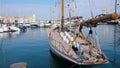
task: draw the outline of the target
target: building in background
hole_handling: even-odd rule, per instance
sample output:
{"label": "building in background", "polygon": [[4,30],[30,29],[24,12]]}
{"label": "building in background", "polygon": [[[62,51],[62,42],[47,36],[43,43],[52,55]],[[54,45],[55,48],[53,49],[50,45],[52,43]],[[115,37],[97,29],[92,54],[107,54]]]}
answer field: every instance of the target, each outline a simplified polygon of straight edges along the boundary
{"label": "building in background", "polygon": [[31,16],[22,16],[24,17],[20,16],[0,16],[0,22],[3,23],[35,23],[36,21],[36,15],[34,14]]}
{"label": "building in background", "polygon": [[36,21],[36,15],[34,13],[32,16],[32,23],[35,23]]}

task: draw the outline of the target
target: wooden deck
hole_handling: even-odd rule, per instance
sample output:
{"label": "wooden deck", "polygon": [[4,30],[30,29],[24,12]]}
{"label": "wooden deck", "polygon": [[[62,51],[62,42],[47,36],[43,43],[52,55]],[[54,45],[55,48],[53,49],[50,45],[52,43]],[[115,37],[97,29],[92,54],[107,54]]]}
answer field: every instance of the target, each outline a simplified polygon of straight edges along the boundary
{"label": "wooden deck", "polygon": [[78,56],[76,54],[71,48],[71,50],[69,54],[68,55],[67,50],[70,44],[68,44],[64,41],[63,40],[60,35],[58,31],[56,30],[53,31],[55,32],[51,32],[50,36],[51,42],[55,48],[61,52],[62,53],[68,56],[69,57],[70,57],[78,61],[80,60]]}

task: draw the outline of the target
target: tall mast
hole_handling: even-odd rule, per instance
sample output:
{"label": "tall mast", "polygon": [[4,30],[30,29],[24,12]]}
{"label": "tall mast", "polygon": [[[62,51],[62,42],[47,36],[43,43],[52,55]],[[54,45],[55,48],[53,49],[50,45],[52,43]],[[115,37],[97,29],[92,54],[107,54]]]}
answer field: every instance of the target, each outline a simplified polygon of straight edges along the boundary
{"label": "tall mast", "polygon": [[61,8],[62,6],[61,11],[62,9],[61,13],[62,11],[62,15],[61,26],[61,31],[63,31],[64,19],[64,0],[62,0],[62,4]]}
{"label": "tall mast", "polygon": [[117,13],[117,0],[115,0],[115,13]]}

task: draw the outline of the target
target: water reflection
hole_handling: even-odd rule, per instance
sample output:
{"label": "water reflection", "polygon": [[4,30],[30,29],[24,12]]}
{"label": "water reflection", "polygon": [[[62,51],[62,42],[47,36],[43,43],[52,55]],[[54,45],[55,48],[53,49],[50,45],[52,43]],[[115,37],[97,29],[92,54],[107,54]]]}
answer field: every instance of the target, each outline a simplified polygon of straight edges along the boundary
{"label": "water reflection", "polygon": [[105,30],[104,29],[104,34],[105,38],[108,38],[108,26],[104,26]]}
{"label": "water reflection", "polygon": [[[21,34],[25,32],[21,32],[17,31],[18,32],[12,32],[0,33],[0,68],[2,67],[3,68],[8,68],[6,67],[7,61],[7,44],[10,44],[10,40],[12,44],[12,40],[16,38]],[[14,43],[13,45],[9,45],[11,46],[15,45]],[[17,40],[14,40],[15,43]],[[9,42],[8,43],[8,41],[9,41]]]}
{"label": "water reflection", "polygon": [[116,40],[117,44],[115,45],[120,46],[120,26],[116,26]]}
{"label": "water reflection", "polygon": [[109,60],[109,64],[108,65],[112,67],[110,68],[120,68],[120,58],[119,60],[120,53],[119,55],[120,51],[120,28],[116,25],[101,25],[103,26],[99,26],[98,30],[100,28],[104,29],[104,34],[103,36],[101,32],[98,32],[101,34],[99,35],[100,37],[102,49],[107,55],[107,56]]}
{"label": "water reflection", "polygon": [[40,35],[42,36],[44,33],[48,34],[50,28],[40,28]]}
{"label": "water reflection", "polygon": [[103,33],[104,31],[104,38],[107,39],[112,38],[114,45],[119,46],[120,46],[120,41],[119,43],[120,39],[120,30],[119,26],[115,25],[108,25],[110,26],[106,25],[102,25],[105,27],[103,27],[104,29]]}
{"label": "water reflection", "polygon": [[21,32],[10,32],[6,33],[0,33],[0,39],[8,39],[9,38],[18,36],[20,33]]}
{"label": "water reflection", "polygon": [[116,24],[114,27],[114,41],[113,45],[114,43],[113,52],[113,56],[112,57],[114,58],[109,61],[114,65],[112,66],[117,66],[115,67],[120,68],[120,59],[118,59],[119,57],[117,56],[120,56],[119,52],[120,52],[118,49],[119,47],[120,49],[120,43],[119,45],[120,39],[120,35],[119,31],[120,31],[118,26]]}
{"label": "water reflection", "polygon": [[[31,28],[31,31],[33,35],[35,34],[41,34],[39,35],[44,36],[45,33],[47,35],[49,31],[49,28]],[[39,29],[39,33],[38,32]]]}

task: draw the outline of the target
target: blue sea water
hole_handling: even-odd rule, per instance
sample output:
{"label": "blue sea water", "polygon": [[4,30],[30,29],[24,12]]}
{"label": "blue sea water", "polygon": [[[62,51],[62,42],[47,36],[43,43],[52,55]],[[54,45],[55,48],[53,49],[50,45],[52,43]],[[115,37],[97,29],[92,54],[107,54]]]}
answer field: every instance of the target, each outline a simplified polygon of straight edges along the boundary
{"label": "blue sea water", "polygon": [[[50,50],[49,52],[50,47],[49,40],[48,41],[48,36],[49,28],[32,28],[34,29],[28,28],[26,32],[22,32],[18,33],[19,32],[11,33],[0,33],[0,68],[10,68],[10,65],[15,63],[22,62],[26,62],[28,67],[29,68],[108,68],[106,67],[113,68],[120,68],[120,57],[119,59],[120,53],[120,29],[115,25],[99,25],[97,28],[97,32],[99,37],[102,51],[106,54],[109,60],[109,63],[104,65],[100,65],[84,66],[79,66],[72,64],[70,64],[67,62],[59,60],[59,58],[57,58],[51,55]],[[86,35],[88,30],[84,29],[86,30],[84,31]]]}

